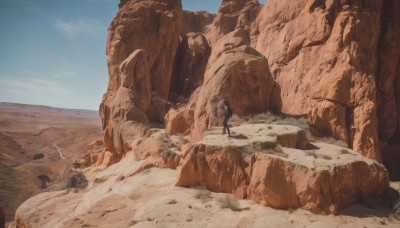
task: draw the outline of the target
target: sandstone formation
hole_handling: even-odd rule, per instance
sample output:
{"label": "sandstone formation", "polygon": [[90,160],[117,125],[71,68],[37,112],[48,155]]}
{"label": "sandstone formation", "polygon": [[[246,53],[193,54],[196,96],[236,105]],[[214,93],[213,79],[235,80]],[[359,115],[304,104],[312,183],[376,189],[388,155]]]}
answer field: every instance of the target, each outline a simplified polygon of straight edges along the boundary
{"label": "sandstone formation", "polygon": [[272,77],[269,70],[268,61],[265,57],[249,46],[250,40],[246,30],[242,29],[238,29],[228,34],[221,39],[214,45],[205,74],[203,85],[199,88],[194,115],[194,121],[192,135],[194,139],[201,139],[204,131],[219,123],[221,115],[217,113],[220,109],[221,101],[224,97],[229,101],[234,111],[238,115],[247,115],[265,112],[269,110],[280,109],[278,86]]}
{"label": "sandstone formation", "polygon": [[[315,143],[314,145],[317,149],[305,151],[287,148],[277,149],[277,138],[282,135],[292,134],[293,126],[274,126],[262,124],[244,125],[232,129],[236,134],[249,136],[248,138],[228,139],[219,135],[218,132],[211,132],[200,142],[187,145],[183,148],[180,172],[176,185],[185,187],[196,186],[205,186],[212,191],[232,193],[239,197],[252,199],[263,205],[279,209],[302,208],[309,210],[315,213],[335,214],[341,209],[354,202],[360,201],[368,201],[382,195],[388,190],[389,182],[387,171],[382,165],[373,160],[364,158],[354,151],[323,143]],[[295,141],[289,144],[302,144]],[[295,135],[302,131],[298,131]]]}
{"label": "sandstone formation", "polygon": [[180,35],[184,36],[187,34],[192,32],[197,33],[205,33],[205,32],[207,28],[213,21],[215,17],[215,15],[205,11],[197,11],[195,12],[183,10],[182,21],[182,25]]}
{"label": "sandstone formation", "polygon": [[[246,228],[272,226],[277,227],[341,227],[345,226],[356,227],[398,227],[400,223],[396,218],[398,214],[374,206],[352,205],[336,216],[328,216],[316,214],[300,209],[287,211],[274,209],[257,204],[250,200],[237,199],[230,194],[211,192],[203,188],[190,188],[174,187],[177,171],[172,169],[164,169],[152,168],[130,177],[131,171],[137,169],[143,162],[135,159],[132,153],[128,153],[119,163],[111,166],[104,170],[98,170],[90,175],[88,188],[68,191],[45,192],[27,200],[17,209],[15,227],[133,227],[203,227],[241,227]],[[391,185],[395,189],[400,189],[400,185]],[[378,216],[387,213],[388,218]],[[361,213],[369,216],[357,216]]]}
{"label": "sandstone formation", "polygon": [[166,107],[175,55],[179,41],[180,21],[182,14],[181,1],[159,1],[145,0],[143,1],[121,1],[119,12],[110,25],[107,46],[107,51],[109,71],[109,82],[107,91],[104,95],[100,110],[104,132],[104,142],[107,148],[112,152],[114,157],[119,157],[129,150],[129,140],[136,135],[145,135],[146,127],[140,124],[146,124],[150,121],[162,121],[167,110],[163,111]]}
{"label": "sandstone formation", "polygon": [[[209,196],[201,192],[194,196],[186,189],[172,186],[190,187],[202,186],[218,194],[231,193],[243,199],[250,199],[262,205],[280,209],[301,208],[320,214],[333,214],[355,202],[369,202],[389,193],[389,175],[381,161],[390,169],[390,178],[400,178],[400,3],[388,0],[301,0],[295,1],[267,0],[265,5],[260,5],[257,0],[224,0],[217,14],[183,11],[180,0],[120,0],[118,15],[110,25],[107,46],[109,73],[109,84],[100,107],[105,149],[84,155],[80,163],[85,166],[105,168],[97,172],[89,169],[89,186],[74,195],[67,192],[51,192],[42,194],[25,202],[16,213],[16,227],[41,226],[84,226],[82,220],[97,221],[101,216],[123,228],[138,223],[148,227],[173,223],[177,226],[196,226],[209,217],[205,216],[197,221],[189,216],[200,211],[216,215],[211,221],[219,221],[222,216],[218,214],[224,207],[216,205]],[[315,141],[309,142],[304,130],[290,125],[264,124],[245,124],[231,129],[233,137],[220,136],[221,129],[215,129],[220,120],[222,98],[227,98],[238,117],[273,111],[291,115],[308,115],[309,131],[318,136],[331,136],[346,143],[350,149]],[[244,218],[250,214],[235,214],[225,223],[237,227],[258,227]],[[56,218],[47,217],[49,211],[62,207],[54,212]],[[254,220],[267,216],[272,213],[258,213]],[[231,210],[242,211],[228,200]],[[293,226],[292,215],[291,220],[279,227]],[[99,142],[88,146],[92,150],[100,146]],[[270,220],[263,220],[260,227]],[[172,207],[177,215],[170,213]]]}
{"label": "sandstone formation", "polygon": [[219,9],[218,13],[213,22],[207,29],[206,33],[210,43],[213,45],[221,38],[225,35],[235,30],[240,28],[244,29],[248,29],[251,27],[251,23],[255,20],[258,14],[260,9],[260,5],[258,0],[223,0]]}
{"label": "sandstone formation", "polygon": [[[104,142],[107,149],[98,158],[95,164],[110,164],[121,159],[127,151],[133,150],[138,159],[153,160],[153,166],[176,168],[180,153],[169,151],[160,134],[151,127],[165,123],[165,134],[190,134],[193,140],[202,140],[205,131],[218,125],[220,121],[221,100],[226,97],[237,115],[244,116],[273,110],[293,115],[307,115],[311,133],[321,136],[330,136],[343,141],[352,149],[367,157],[382,161],[396,171],[397,164],[400,118],[398,106],[399,82],[399,17],[400,5],[387,0],[347,1],[328,0],[288,1],[271,0],[262,5],[255,0],[224,0],[217,14],[183,11],[180,0],[149,0],[135,1],[123,0],[117,16],[110,25],[107,49],[110,79],[108,88],[100,108],[105,133]],[[303,132],[298,135],[282,135],[276,138],[284,146],[308,149]],[[293,143],[295,139],[306,143],[301,144]]]}
{"label": "sandstone formation", "polygon": [[200,91],[200,87],[193,92],[190,98],[189,102],[178,107],[172,107],[169,111],[165,118],[165,125],[166,129],[165,129],[167,134],[189,134],[191,130],[192,126],[194,122],[194,114],[198,97]]}
{"label": "sandstone formation", "polygon": [[185,106],[181,107],[177,109],[171,108],[167,115],[165,117],[165,129],[168,134],[188,134],[192,125],[194,116],[194,110]]}
{"label": "sandstone formation", "polygon": [[271,0],[265,4],[252,27],[252,46],[269,58],[273,76],[281,87],[282,111],[291,114],[309,114],[309,122],[315,133],[330,135],[347,143],[350,147],[368,157],[381,160],[381,154],[377,144],[384,145],[398,137],[398,124],[399,120],[397,96],[398,92],[399,30],[399,4],[388,0],[374,1],[287,1]]}
{"label": "sandstone formation", "polygon": [[294,114],[309,114],[310,124],[313,128],[347,142],[349,146],[369,157],[380,160],[380,155],[378,151],[376,107],[375,72],[377,64],[377,59],[375,53],[378,48],[380,17],[381,2],[373,1],[362,2],[339,1],[269,1],[262,10],[257,19],[260,34],[255,45],[256,49],[265,54],[271,61],[271,71],[281,87],[282,105],[282,112]]}
{"label": "sandstone formation", "polygon": [[204,75],[208,60],[211,53],[211,49],[205,36],[201,33],[187,33],[182,39],[178,48],[173,78],[171,83],[171,91],[169,92],[174,92],[178,95],[185,97],[189,97],[197,87],[198,87],[203,83]]}

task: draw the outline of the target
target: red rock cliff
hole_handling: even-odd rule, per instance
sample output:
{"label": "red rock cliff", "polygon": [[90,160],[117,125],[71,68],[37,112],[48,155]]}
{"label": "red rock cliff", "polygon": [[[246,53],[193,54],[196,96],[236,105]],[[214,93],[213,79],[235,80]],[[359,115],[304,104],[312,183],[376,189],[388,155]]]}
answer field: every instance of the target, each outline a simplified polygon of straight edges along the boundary
{"label": "red rock cliff", "polygon": [[333,136],[348,143],[350,147],[369,157],[381,160],[380,144],[384,158],[387,145],[393,146],[393,141],[398,141],[399,123],[399,79],[400,75],[399,64],[399,40],[400,8],[398,2],[388,1],[284,1],[270,0],[263,8],[257,19],[253,34],[259,34],[253,45],[270,59],[271,70],[281,87],[283,106],[282,111],[291,114],[309,114],[309,122],[315,133]]}
{"label": "red rock cliff", "polygon": [[[145,124],[149,121],[162,121],[169,107],[167,101],[170,91],[188,96],[201,84],[208,73],[206,65],[210,67],[216,58],[209,51],[217,52],[218,42],[231,32],[240,29],[249,37],[249,44],[255,52],[267,58],[272,77],[277,83],[278,98],[274,95],[266,100],[277,99],[282,112],[290,114],[308,114],[310,127],[313,133],[325,136],[332,136],[345,142],[353,149],[368,157],[384,161],[388,166],[399,167],[393,158],[397,156],[400,124],[400,68],[399,45],[400,3],[387,0],[326,0],[306,0],[292,1],[270,0],[263,6],[254,0],[238,1],[224,0],[216,16],[202,12],[183,12],[180,1],[161,1],[144,0],[140,1],[121,1],[119,13],[110,26],[107,49],[110,78],[109,87],[101,106],[106,145],[112,151],[123,151],[125,137],[121,132],[129,130],[134,136],[135,131],[124,125],[128,121]],[[191,123],[193,129],[204,129],[201,124],[209,126],[211,122],[196,122],[193,114],[200,91],[196,91],[188,109],[181,108],[185,115],[177,113],[168,116],[167,121],[173,121],[171,116],[184,117],[185,126],[178,131],[187,131]],[[191,87],[183,92],[187,78]],[[234,39],[226,45],[236,45]],[[243,49],[244,53],[250,51],[249,47]],[[173,64],[175,73],[171,76]]]}

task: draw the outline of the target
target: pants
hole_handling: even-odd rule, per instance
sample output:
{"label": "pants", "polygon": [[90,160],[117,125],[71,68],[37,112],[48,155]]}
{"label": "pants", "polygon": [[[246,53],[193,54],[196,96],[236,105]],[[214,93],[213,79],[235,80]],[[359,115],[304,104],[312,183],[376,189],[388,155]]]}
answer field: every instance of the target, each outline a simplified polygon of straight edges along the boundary
{"label": "pants", "polygon": [[223,133],[221,134],[225,134],[227,130],[229,137],[230,135],[230,130],[228,126],[228,124],[229,118],[224,116],[222,120],[223,124]]}

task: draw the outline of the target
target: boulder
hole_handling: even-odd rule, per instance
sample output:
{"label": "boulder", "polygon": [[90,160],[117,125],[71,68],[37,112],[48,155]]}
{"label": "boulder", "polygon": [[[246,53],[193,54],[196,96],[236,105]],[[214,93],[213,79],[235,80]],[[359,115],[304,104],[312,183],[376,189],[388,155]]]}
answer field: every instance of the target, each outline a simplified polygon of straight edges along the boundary
{"label": "boulder", "polygon": [[194,119],[194,114],[198,97],[200,90],[199,86],[192,94],[188,103],[180,105],[176,108],[171,108],[168,113],[165,117],[165,130],[167,134],[190,134],[193,127]]}
{"label": "boulder", "polygon": [[282,146],[284,147],[298,149],[306,150],[308,147],[308,142],[309,144],[307,137],[306,132],[302,130],[292,133],[289,133],[281,134],[277,136],[277,143]]}
{"label": "boulder", "polygon": [[202,141],[184,146],[182,153],[181,165],[176,185],[183,187],[204,186],[211,191],[232,193],[239,197],[251,199],[263,205],[279,209],[302,208],[321,214],[335,214],[341,209],[355,202],[375,199],[385,193],[389,188],[389,180],[387,170],[380,164],[373,160],[365,158],[354,151],[337,146],[323,143],[314,143],[313,150],[300,150],[291,148],[277,147],[278,137],[293,134],[293,126],[274,126],[262,124],[236,126],[230,130],[236,134],[231,138],[227,138],[216,132],[208,132]]}
{"label": "boulder", "polygon": [[[152,129],[147,136],[139,137],[132,141],[131,146],[137,160],[146,160],[143,165],[142,168],[150,167],[167,168],[175,169],[179,164],[180,158],[180,149],[181,143],[180,139],[175,136],[170,136],[166,134],[164,130]],[[141,168],[138,169],[141,170]]]}
{"label": "boulder", "polygon": [[170,109],[170,110],[165,117],[165,130],[167,134],[188,134],[190,131],[191,127],[193,123],[194,110],[186,108],[186,106],[184,106],[177,109]]}
{"label": "boulder", "polygon": [[280,91],[269,70],[268,61],[263,55],[248,46],[250,42],[247,32],[243,29],[239,29],[221,38],[213,48],[207,67],[203,84],[199,89],[199,93],[196,102],[196,106],[194,114],[194,123],[192,131],[192,135],[194,139],[201,139],[203,131],[218,124],[220,119],[221,102],[223,98],[227,99],[231,105],[235,114],[240,115],[247,115],[265,112],[269,110],[280,110],[278,91]]}

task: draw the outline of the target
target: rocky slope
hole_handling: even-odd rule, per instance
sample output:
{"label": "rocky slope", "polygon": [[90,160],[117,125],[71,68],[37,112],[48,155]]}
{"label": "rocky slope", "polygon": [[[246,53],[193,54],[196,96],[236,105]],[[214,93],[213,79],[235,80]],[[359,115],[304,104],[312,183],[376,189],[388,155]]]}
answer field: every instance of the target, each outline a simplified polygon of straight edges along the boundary
{"label": "rocky slope", "polygon": [[[161,169],[148,166],[150,157],[138,161],[134,151],[128,152],[121,161],[103,170],[93,167],[83,170],[89,180],[88,187],[84,189],[73,189],[43,193],[24,202],[18,209],[16,215],[16,227],[108,227],[112,226],[165,227],[187,226],[192,227],[264,227],[266,221],[281,227],[311,226],[316,221],[320,221],[316,226],[324,224],[354,224],[379,226],[383,220],[386,225],[394,227],[400,223],[398,212],[392,212],[377,201],[379,195],[388,189],[388,178],[386,169],[380,164],[349,149],[320,142],[312,142],[313,147],[303,150],[295,148],[308,145],[304,132],[298,127],[291,125],[263,124],[246,124],[232,128],[234,137],[229,139],[220,135],[220,129],[207,132],[203,140],[197,143],[175,140],[175,153],[181,159],[177,169]],[[357,211],[365,210],[374,217],[363,218],[353,217],[340,209],[357,201],[368,202],[375,210],[359,204]],[[321,214],[339,213],[339,217],[314,215],[302,209],[294,208],[303,208]],[[379,210],[387,216],[392,216],[392,221],[377,218]],[[291,211],[276,210],[253,203],[254,201],[267,206]],[[157,142],[172,141],[172,139],[158,138]],[[217,192],[234,193],[236,197],[231,195]],[[280,149],[279,144],[292,147],[284,147]],[[239,199],[248,198],[255,201]]]}

